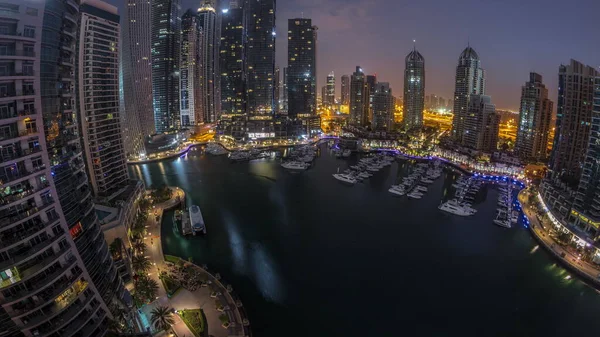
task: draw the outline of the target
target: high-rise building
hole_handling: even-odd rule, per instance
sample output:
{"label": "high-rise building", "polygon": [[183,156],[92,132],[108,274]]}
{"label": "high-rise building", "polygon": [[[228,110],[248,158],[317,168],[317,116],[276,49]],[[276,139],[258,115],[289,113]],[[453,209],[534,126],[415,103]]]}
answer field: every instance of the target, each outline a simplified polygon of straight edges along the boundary
{"label": "high-rise building", "polygon": [[587,146],[586,158],[583,164],[583,168],[571,215],[574,224],[580,227],[592,237],[597,238],[600,233],[600,199],[598,195],[600,192],[600,153],[600,77],[594,78],[594,90],[593,109],[591,121],[591,129]]}
{"label": "high-rise building", "polygon": [[287,69],[288,85],[288,116],[294,118],[300,114],[316,114],[316,101],[317,97],[316,86],[316,27],[312,25],[312,20],[303,18],[288,19],[288,65]]}
{"label": "high-rise building", "polygon": [[218,96],[217,89],[217,80],[219,56],[219,50],[217,36],[217,17],[215,8],[207,2],[198,9],[199,29],[201,29],[199,54],[200,70],[200,92],[202,99],[203,122],[208,123],[215,123],[218,117],[217,112],[217,104],[216,100]]}
{"label": "high-rise building", "polygon": [[182,126],[192,126],[202,122],[204,115],[203,106],[204,98],[201,88],[201,81],[202,75],[200,71],[201,67],[200,60],[200,52],[202,49],[201,29],[199,26],[199,17],[193,10],[189,9],[182,15],[181,38],[180,71],[180,117]]}
{"label": "high-rise building", "polygon": [[0,198],[2,205],[0,212],[0,334],[13,337],[30,336],[101,336],[106,333],[111,315],[109,307],[114,299],[121,299],[124,293],[122,282],[115,269],[97,219],[85,170],[77,123],[77,106],[74,100],[76,38],[80,13],[88,13],[101,4],[104,9],[113,7],[98,1],[86,1],[81,5],[71,0],[24,1],[5,0],[0,11],[0,29],[3,33],[3,62],[10,71],[0,74],[0,90],[3,94],[0,103],[0,135],[2,150],[2,159],[0,163]]}
{"label": "high-rise building", "polygon": [[145,152],[143,145],[146,137],[156,133],[153,110],[152,95],[152,68],[151,45],[151,7],[150,0],[127,0],[126,11],[122,29],[122,49],[121,47],[123,78],[123,116],[124,123],[123,127],[124,141],[128,155],[138,155]]}
{"label": "high-rise building", "polygon": [[327,104],[327,87],[326,85],[321,87],[321,106],[326,106]]}
{"label": "high-rise building", "polygon": [[476,52],[469,45],[460,55],[456,72],[453,111],[452,134],[453,138],[456,142],[461,143],[465,134],[465,123],[470,97],[472,95],[485,95],[485,73],[481,66],[481,62]]}
{"label": "high-rise building", "polygon": [[405,129],[420,128],[423,124],[423,116],[425,92],[425,62],[423,57],[415,48],[405,57],[404,90],[403,115],[403,125]]}
{"label": "high-rise building", "polygon": [[350,101],[350,77],[347,75],[343,75],[341,78],[341,103],[344,105],[348,105]]}
{"label": "high-rise building", "polygon": [[497,150],[500,116],[496,113],[495,106],[492,102],[490,96],[480,95],[471,95],[467,109],[467,113],[464,122],[464,128],[463,145],[478,151],[493,152]]}
{"label": "high-rise building", "polygon": [[247,38],[246,49],[247,109],[248,113],[252,115],[257,114],[272,114],[274,110],[274,83],[275,53],[275,20],[276,0],[247,0],[246,5],[246,19]]}
{"label": "high-rise building", "polygon": [[274,95],[275,103],[274,108],[275,106],[275,113],[278,114],[280,109],[279,110],[280,104],[280,89],[281,84],[280,77],[280,70],[279,66],[275,66],[274,81],[275,79],[274,88]]}
{"label": "high-rise building", "polygon": [[581,175],[581,164],[584,162],[588,143],[592,118],[592,104],[594,97],[594,79],[600,75],[593,67],[584,65],[572,59],[568,65],[560,65],[559,70],[558,97],[556,127],[552,152],[549,166],[555,175],[559,175],[575,187]]}
{"label": "high-rise building", "polygon": [[154,120],[157,134],[180,128],[179,83],[180,32],[181,24],[179,0],[152,0],[152,26],[151,30],[152,52],[152,84]]}
{"label": "high-rise building", "polygon": [[288,79],[288,71],[287,73],[288,68],[284,66],[283,70],[282,91],[282,102],[281,104],[282,108],[281,112],[286,115],[288,111],[288,87],[287,83]]}
{"label": "high-rise building", "polygon": [[394,115],[394,99],[388,82],[379,82],[375,85],[375,89],[373,95],[373,112],[372,129],[375,131],[393,131]]}
{"label": "high-rise building", "polygon": [[244,37],[245,39],[244,13],[242,8],[230,8],[222,11],[221,19],[220,56],[219,56],[221,80],[220,79],[221,95],[221,114],[242,114],[246,112],[246,97],[245,56]]}
{"label": "high-rise building", "polygon": [[547,153],[548,135],[550,131],[553,107],[553,103],[548,98],[548,90],[542,82],[542,75],[531,72],[529,81],[522,87],[519,117],[515,150],[521,158],[533,160],[541,160],[545,158]]}
{"label": "high-rise building", "polygon": [[326,87],[327,85],[326,96],[323,97],[325,101],[323,102],[332,107],[335,103],[335,76],[333,71],[327,76]]}
{"label": "high-rise building", "polygon": [[367,124],[371,124],[373,117],[373,94],[375,91],[375,87],[377,83],[377,79],[376,75],[367,75],[366,78],[366,95],[368,98],[368,103]]}
{"label": "high-rise building", "polygon": [[76,69],[76,99],[79,116],[79,128],[82,139],[84,156],[88,175],[93,194],[97,198],[108,198],[128,185],[128,175],[121,126],[121,122],[119,106],[119,52],[120,44],[119,37],[120,25],[116,7],[110,6],[99,0],[92,0],[82,6],[78,37]]}
{"label": "high-rise building", "polygon": [[366,126],[368,122],[369,102],[369,98],[365,75],[361,67],[357,66],[356,71],[352,74],[350,84],[350,105],[349,107],[351,123],[357,126]]}

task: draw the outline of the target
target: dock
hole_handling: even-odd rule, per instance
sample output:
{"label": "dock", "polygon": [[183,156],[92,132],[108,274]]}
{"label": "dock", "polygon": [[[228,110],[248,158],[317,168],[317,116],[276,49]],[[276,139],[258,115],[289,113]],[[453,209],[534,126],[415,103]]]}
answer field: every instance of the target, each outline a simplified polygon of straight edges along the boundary
{"label": "dock", "polygon": [[184,210],[181,222],[182,226],[182,234],[185,235],[189,235],[193,234],[193,232],[189,215],[189,212]]}

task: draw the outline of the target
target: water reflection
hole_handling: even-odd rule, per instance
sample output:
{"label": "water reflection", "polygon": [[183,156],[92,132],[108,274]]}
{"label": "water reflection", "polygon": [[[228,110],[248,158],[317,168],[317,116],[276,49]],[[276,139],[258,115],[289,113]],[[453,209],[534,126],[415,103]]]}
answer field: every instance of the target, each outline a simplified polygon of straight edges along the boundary
{"label": "water reflection", "polygon": [[283,303],[285,298],[284,287],[279,275],[275,268],[275,264],[272,258],[265,250],[264,246],[258,245],[252,252],[252,263],[254,278],[258,283],[257,285],[264,297],[276,303]]}
{"label": "water reflection", "polygon": [[240,234],[239,229],[237,223],[234,219],[233,215],[227,210],[223,210],[223,215],[224,227],[226,231],[229,238],[229,245],[231,250],[233,263],[233,271],[243,274],[247,273],[246,267],[247,265],[247,257],[245,252],[243,240]]}

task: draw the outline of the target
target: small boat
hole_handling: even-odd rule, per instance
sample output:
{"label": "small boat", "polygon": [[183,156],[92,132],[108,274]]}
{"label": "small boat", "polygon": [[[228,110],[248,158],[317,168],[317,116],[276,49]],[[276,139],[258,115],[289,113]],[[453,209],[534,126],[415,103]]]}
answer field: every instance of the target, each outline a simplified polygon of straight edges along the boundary
{"label": "small boat", "polygon": [[395,188],[391,187],[393,188],[388,189],[388,193],[389,192],[396,195],[401,196],[405,195],[406,193],[407,192],[403,189]]}
{"label": "small boat", "polygon": [[342,156],[345,158],[349,157],[351,154],[351,150],[347,149],[343,151]]}
{"label": "small boat", "polygon": [[201,211],[199,206],[195,205],[192,205],[189,209],[190,220],[193,233],[193,235],[196,235],[197,233],[206,234],[206,228]]}
{"label": "small boat", "polygon": [[462,216],[470,216],[475,214],[476,210],[464,204],[462,204],[455,199],[452,199],[440,205],[438,208],[439,209],[446,212],[457,215]]}
{"label": "small boat", "polygon": [[348,184],[354,185],[357,181],[356,178],[348,174],[343,174],[335,173],[337,174],[333,174],[333,177],[338,180]]}
{"label": "small boat", "polygon": [[301,171],[305,170],[309,168],[310,164],[302,162],[296,161],[288,161],[290,162],[285,162],[281,164],[282,167],[287,169],[290,170]]}
{"label": "small boat", "polygon": [[428,191],[427,187],[422,186],[418,185],[415,188],[416,191],[426,192]]}
{"label": "small boat", "polygon": [[412,192],[406,195],[409,197],[413,199],[421,199],[423,195],[424,194],[419,193],[412,191],[414,192]]}
{"label": "small boat", "polygon": [[505,219],[504,220],[496,219],[492,221],[495,223],[493,224],[495,224],[502,227],[507,228],[511,228],[511,224],[509,220]]}

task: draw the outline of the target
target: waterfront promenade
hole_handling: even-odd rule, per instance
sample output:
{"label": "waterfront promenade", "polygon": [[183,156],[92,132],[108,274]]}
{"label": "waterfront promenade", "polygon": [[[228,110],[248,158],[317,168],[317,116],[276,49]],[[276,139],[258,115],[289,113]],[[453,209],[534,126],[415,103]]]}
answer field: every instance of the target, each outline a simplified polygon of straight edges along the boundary
{"label": "waterfront promenade", "polygon": [[[156,306],[166,306],[179,311],[186,309],[202,309],[206,317],[209,335],[216,337],[239,336],[249,335],[244,333],[243,319],[236,304],[242,303],[234,300],[226,287],[211,274],[198,266],[194,265],[201,277],[212,281],[212,289],[217,289],[218,299],[225,304],[228,310],[220,311],[216,308],[214,295],[209,287],[200,287],[193,291],[181,288],[171,297],[169,298],[162,282],[159,277],[160,272],[170,271],[174,269],[172,265],[165,262],[163,253],[160,233],[163,214],[166,211],[180,206],[181,202],[185,202],[185,193],[181,188],[171,187],[174,192],[172,198],[165,202],[155,205],[151,210],[147,221],[145,242],[148,248],[146,254],[152,264],[152,268],[148,273],[149,277],[158,282],[159,288],[156,300],[140,309],[149,325],[152,311]],[[174,314],[175,324],[171,327],[178,337],[193,337],[194,335],[177,314]],[[220,317],[224,312],[228,315],[231,325],[227,328],[222,327]]]}
{"label": "waterfront promenade", "polygon": [[598,277],[600,274],[600,269],[593,265],[580,259],[580,258],[556,242],[550,226],[546,226],[538,220],[536,215],[538,205],[529,201],[530,191],[524,189],[519,195],[519,201],[521,202],[523,211],[530,223],[530,231],[536,240],[558,259],[567,267],[583,279],[595,287],[600,289],[600,280]]}

